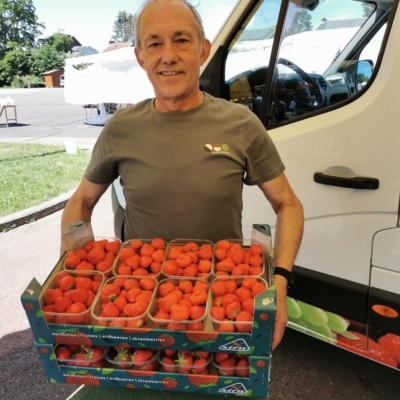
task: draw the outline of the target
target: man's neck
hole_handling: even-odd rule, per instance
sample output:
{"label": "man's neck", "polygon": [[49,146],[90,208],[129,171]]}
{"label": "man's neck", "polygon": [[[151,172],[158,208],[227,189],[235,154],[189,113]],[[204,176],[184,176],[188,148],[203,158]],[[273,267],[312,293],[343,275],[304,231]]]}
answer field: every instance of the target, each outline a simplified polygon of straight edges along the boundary
{"label": "man's neck", "polygon": [[156,96],[153,103],[155,110],[162,112],[167,112],[171,113],[176,112],[183,112],[197,107],[204,101],[205,95],[203,92],[199,91],[196,99],[192,102],[185,102],[183,105],[181,100],[175,99],[176,100],[159,101]]}

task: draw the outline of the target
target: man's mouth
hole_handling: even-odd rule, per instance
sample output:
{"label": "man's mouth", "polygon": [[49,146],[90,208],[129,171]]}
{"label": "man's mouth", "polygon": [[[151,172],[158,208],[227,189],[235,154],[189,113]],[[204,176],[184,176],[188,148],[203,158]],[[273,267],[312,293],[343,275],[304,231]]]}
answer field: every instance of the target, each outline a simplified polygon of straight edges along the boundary
{"label": "man's mouth", "polygon": [[174,71],[170,71],[172,72],[160,72],[159,74],[163,75],[164,76],[168,76],[180,74],[183,72]]}

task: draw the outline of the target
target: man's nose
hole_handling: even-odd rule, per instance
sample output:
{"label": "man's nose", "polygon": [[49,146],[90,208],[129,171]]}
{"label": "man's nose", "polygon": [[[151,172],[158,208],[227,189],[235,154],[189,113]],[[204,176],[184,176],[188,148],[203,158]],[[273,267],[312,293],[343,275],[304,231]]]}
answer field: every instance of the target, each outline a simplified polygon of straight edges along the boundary
{"label": "man's nose", "polygon": [[164,44],[163,48],[162,61],[169,64],[177,61],[177,54],[175,44],[173,40],[169,39],[167,39]]}

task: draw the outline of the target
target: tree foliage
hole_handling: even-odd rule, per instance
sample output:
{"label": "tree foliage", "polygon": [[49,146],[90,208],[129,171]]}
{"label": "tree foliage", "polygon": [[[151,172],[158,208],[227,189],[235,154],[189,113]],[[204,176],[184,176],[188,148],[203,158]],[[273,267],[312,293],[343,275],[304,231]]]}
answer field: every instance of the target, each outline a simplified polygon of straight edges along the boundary
{"label": "tree foliage", "polygon": [[71,47],[73,40],[70,36],[65,34],[61,32],[58,32],[53,34],[44,40],[44,43],[49,45],[55,48],[58,53],[68,53],[71,49]]}
{"label": "tree foliage", "polygon": [[0,57],[3,57],[6,51],[21,48],[29,48],[34,46],[36,38],[41,34],[41,28],[46,28],[43,24],[38,22],[38,18],[35,14],[36,9],[35,8],[32,0],[0,0]]}
{"label": "tree foliage", "polygon": [[310,12],[306,9],[299,9],[294,16],[292,23],[288,31],[288,35],[291,35],[306,31],[310,31],[313,29],[312,22],[312,17]]}
{"label": "tree foliage", "polygon": [[114,34],[113,33],[112,39],[119,43],[123,42],[134,41],[134,34],[135,16],[127,11],[123,10],[118,12],[116,19],[113,26],[113,30]]}
{"label": "tree foliage", "polygon": [[28,74],[30,69],[29,60],[30,62],[29,56],[27,53],[21,50],[15,49],[7,52],[2,60],[0,60],[0,85],[11,85],[15,76],[20,76]]}
{"label": "tree foliage", "polygon": [[45,44],[35,49],[35,50],[32,54],[30,62],[30,74],[38,77],[42,77],[42,74],[50,70],[56,70],[64,68],[64,59],[63,55],[58,52],[55,47],[48,44]]}

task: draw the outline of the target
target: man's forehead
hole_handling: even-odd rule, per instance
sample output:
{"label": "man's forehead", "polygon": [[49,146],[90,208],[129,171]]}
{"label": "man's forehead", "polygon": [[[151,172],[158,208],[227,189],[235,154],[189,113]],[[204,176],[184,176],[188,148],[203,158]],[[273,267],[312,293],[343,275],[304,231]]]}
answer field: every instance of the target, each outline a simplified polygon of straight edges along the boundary
{"label": "man's forehead", "polygon": [[170,34],[166,35],[161,34],[155,31],[149,31],[145,39],[153,39],[155,38],[163,40],[170,38],[175,38],[181,36],[188,36],[193,37],[193,33],[189,30],[181,29],[175,31]]}

